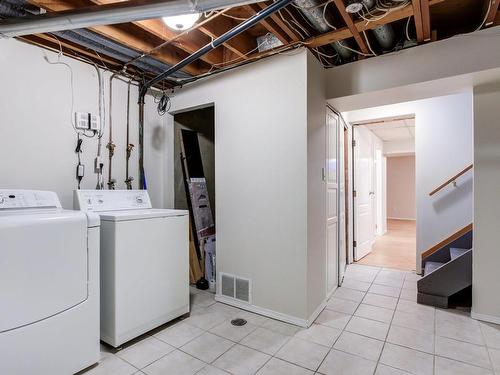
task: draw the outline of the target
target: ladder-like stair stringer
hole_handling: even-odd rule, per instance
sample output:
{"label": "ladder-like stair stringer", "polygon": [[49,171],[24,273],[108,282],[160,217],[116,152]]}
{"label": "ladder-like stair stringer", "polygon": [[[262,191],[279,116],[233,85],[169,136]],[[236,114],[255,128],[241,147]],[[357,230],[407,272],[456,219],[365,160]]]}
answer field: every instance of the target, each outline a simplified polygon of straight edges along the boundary
{"label": "ladder-like stair stringer", "polygon": [[469,288],[472,284],[472,229],[462,234],[458,237],[449,236],[454,239],[428,255],[422,260],[423,276],[417,283],[418,294],[417,295],[417,302],[423,304],[444,308],[448,307],[451,297]]}

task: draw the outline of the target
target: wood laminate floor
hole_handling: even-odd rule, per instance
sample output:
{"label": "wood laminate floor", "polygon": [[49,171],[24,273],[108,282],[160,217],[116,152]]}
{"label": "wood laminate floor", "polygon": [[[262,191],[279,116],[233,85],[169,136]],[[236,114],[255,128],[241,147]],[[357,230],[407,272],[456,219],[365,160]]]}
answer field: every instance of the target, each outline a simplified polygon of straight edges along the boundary
{"label": "wood laminate floor", "polygon": [[366,265],[381,267],[393,268],[408,271],[414,271],[416,263],[416,221],[410,220],[400,220],[388,219],[387,225],[388,229],[386,234],[382,236],[377,236],[371,253],[366,256],[356,263]]}

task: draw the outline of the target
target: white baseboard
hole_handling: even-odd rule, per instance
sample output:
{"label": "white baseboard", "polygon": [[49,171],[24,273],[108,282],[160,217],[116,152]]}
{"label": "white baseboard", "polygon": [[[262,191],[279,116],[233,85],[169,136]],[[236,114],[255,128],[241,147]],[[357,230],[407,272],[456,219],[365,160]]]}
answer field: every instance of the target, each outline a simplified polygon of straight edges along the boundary
{"label": "white baseboard", "polygon": [[[327,302],[329,298],[326,298],[318,307],[309,318],[306,322],[308,328],[309,327],[310,327],[321,313],[325,308],[327,304]],[[331,295],[333,292],[333,291],[329,294]]]}
{"label": "white baseboard", "polygon": [[215,299],[216,301],[264,316],[287,323],[288,323],[305,328],[308,328],[316,319],[326,306],[327,302],[326,298],[308,319],[302,319],[261,307],[253,305],[227,297],[222,295],[216,294]]}
{"label": "white baseboard", "polygon": [[472,311],[471,312],[471,316],[473,319],[480,320],[486,322],[498,324],[500,324],[500,317],[483,314],[479,314]]}
{"label": "white baseboard", "polygon": [[217,294],[215,296],[215,300],[219,302],[261,315],[295,325],[306,328],[308,327],[306,319],[302,319],[278,312],[268,309],[253,305],[240,301],[221,295]]}

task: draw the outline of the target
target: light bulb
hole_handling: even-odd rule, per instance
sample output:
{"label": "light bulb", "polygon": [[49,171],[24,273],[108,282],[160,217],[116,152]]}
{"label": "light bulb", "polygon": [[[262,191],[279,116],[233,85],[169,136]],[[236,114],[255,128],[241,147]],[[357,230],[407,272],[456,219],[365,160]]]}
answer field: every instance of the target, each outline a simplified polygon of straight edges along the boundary
{"label": "light bulb", "polygon": [[178,15],[179,16],[162,17],[163,22],[170,28],[177,31],[183,31],[188,29],[192,27],[200,17],[200,13],[190,13],[192,14]]}

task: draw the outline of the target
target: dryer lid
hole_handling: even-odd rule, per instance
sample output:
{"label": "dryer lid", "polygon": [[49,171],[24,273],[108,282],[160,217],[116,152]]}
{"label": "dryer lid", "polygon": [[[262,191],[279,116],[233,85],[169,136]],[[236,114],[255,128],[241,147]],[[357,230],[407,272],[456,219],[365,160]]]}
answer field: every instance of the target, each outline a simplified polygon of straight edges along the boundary
{"label": "dryer lid", "polygon": [[74,307],[87,299],[87,270],[88,266],[87,245],[87,216],[81,212],[56,210],[58,212],[31,212],[0,215],[0,303],[3,307],[0,311],[0,332],[8,331],[37,322]]}

